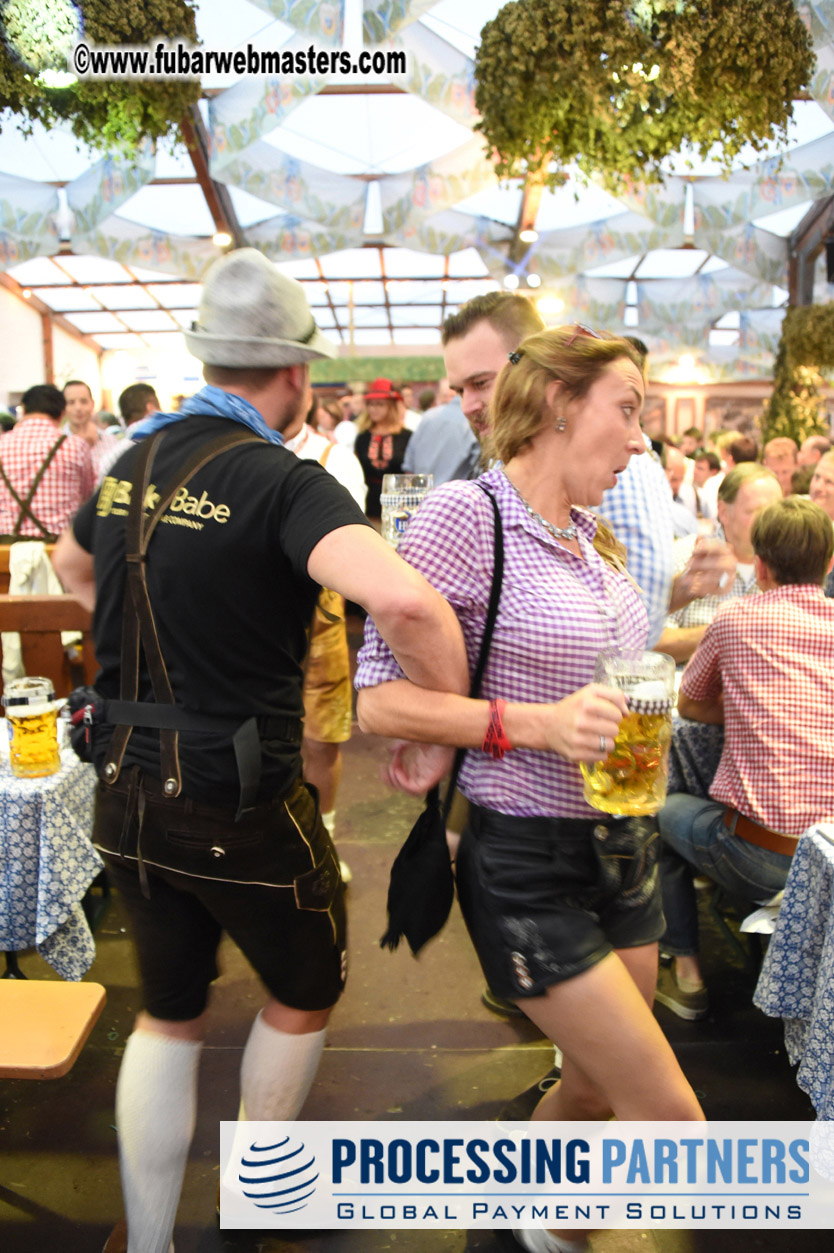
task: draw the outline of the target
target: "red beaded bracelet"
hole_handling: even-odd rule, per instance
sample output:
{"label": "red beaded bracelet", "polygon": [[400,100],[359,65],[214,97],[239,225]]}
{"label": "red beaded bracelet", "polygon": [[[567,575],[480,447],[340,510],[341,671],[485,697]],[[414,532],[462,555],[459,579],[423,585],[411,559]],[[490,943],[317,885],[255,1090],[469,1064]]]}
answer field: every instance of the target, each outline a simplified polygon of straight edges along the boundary
{"label": "red beaded bracelet", "polygon": [[502,717],[507,702],[500,699],[491,699],[489,703],[489,721],[482,746],[482,751],[489,754],[496,760],[501,760],[507,751],[511,750],[512,746],[507,737],[503,726]]}

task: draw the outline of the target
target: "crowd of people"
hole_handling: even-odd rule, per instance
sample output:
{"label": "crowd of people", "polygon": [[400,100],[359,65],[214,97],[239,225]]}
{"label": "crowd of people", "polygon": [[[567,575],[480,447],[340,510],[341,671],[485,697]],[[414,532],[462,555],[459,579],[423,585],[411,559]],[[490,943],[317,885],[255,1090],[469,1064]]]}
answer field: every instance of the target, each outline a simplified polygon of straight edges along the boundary
{"label": "crowd of people", "polygon": [[[687,1019],[707,1012],[692,878],[701,871],[757,902],[783,887],[797,838],[812,821],[834,820],[834,602],[824,596],[834,551],[834,454],[825,438],[757,444],[739,431],[652,442],[642,430],[646,345],[580,325],[545,329],[532,302],[512,292],[480,296],[446,319],[442,337],[449,392],[415,399],[386,377],[329,405],[312,398],[308,362],[335,352],[316,328],[301,288],[253,249],[238,249],[211,267],[187,347],[202,362],[206,386],[170,413],[142,383],[122,393],[122,438],[94,431],[86,384],[30,388],[17,426],[0,440],[0,526],[8,539],[58,537],[54,565],[64,586],[94,610],[100,707],[89,749],[99,777],[93,838],[127,907],[138,955],[144,1005],[125,1050],[115,1096],[126,1219],[108,1240],[107,1253],[168,1253],[195,1118],[198,1065],[220,937],[226,931],[251,962],[267,993],[242,1057],[241,1119],[296,1118],[315,1075],[329,1015],[345,984],[345,878],[333,842],[341,750],[352,729],[344,601],[368,614],[356,677],[359,726],[396,740],[388,773],[392,785],[419,795],[447,776],[456,749],[465,749],[451,849],[460,906],[495,1009],[526,1014],[553,1042],[557,1057],[533,1119],[703,1120],[702,1108],[651,1009],[656,998]],[[671,795],[658,815],[601,815],[584,798],[580,769],[612,751],[627,705],[623,692],[594,680],[597,655],[606,648],[668,651],[679,664],[681,718],[725,728],[720,766],[707,796]],[[375,530],[382,474],[402,469],[435,474],[435,486],[409,524],[398,553]],[[505,571],[480,691],[470,695],[499,545]],[[585,1247],[581,1231],[518,1230],[519,1245],[541,1253]]]}

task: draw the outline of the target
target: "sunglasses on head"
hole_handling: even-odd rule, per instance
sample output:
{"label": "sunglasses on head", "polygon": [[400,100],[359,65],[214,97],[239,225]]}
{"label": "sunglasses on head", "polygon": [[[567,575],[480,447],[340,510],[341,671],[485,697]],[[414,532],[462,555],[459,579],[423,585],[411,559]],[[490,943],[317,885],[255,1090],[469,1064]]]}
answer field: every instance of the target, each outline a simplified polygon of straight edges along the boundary
{"label": "sunglasses on head", "polygon": [[576,323],[573,328],[574,332],[566,343],[566,347],[570,347],[578,337],[588,337],[596,339],[601,339],[602,337],[598,332],[584,324]]}
{"label": "sunglasses on head", "polygon": [[[603,338],[599,333],[584,324],[574,323],[573,333],[566,343],[565,347],[570,347],[576,339],[582,336],[597,339]],[[508,359],[510,363],[514,365],[519,362],[523,354],[523,349],[518,349],[508,354]]]}

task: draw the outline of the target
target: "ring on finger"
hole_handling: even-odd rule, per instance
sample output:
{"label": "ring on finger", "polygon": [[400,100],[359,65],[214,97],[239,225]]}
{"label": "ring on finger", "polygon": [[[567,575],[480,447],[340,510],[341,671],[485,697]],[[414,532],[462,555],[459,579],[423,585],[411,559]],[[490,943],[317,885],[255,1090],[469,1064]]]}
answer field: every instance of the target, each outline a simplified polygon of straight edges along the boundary
{"label": "ring on finger", "polygon": [[600,739],[600,751],[604,756],[607,751],[607,738],[601,734]]}

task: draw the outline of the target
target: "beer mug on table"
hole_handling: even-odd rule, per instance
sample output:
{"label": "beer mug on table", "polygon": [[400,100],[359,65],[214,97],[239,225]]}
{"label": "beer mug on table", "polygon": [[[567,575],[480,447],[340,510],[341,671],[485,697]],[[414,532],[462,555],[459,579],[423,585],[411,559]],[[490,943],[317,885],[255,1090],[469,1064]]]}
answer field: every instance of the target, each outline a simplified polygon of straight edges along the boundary
{"label": "beer mug on table", "polygon": [[57,709],[52,681],[46,678],[33,676],[15,679],[6,685],[2,699],[5,710],[10,744],[10,763],[13,774],[19,777],[40,777],[56,773],[61,767],[57,728]]}
{"label": "beer mug on table", "polygon": [[606,758],[591,765],[581,763],[585,799],[591,806],[608,814],[629,816],[655,814],[666,800],[669,749],[672,733],[672,712],[675,696],[675,662],[671,656],[651,651],[610,649],[598,655],[594,676],[595,682],[624,691],[628,702],[628,712],[621,722],[613,748]]}
{"label": "beer mug on table", "polygon": [[396,549],[404,533],[410,518],[433,486],[433,474],[400,473],[383,475],[380,500],[381,510],[381,532],[384,540]]}

